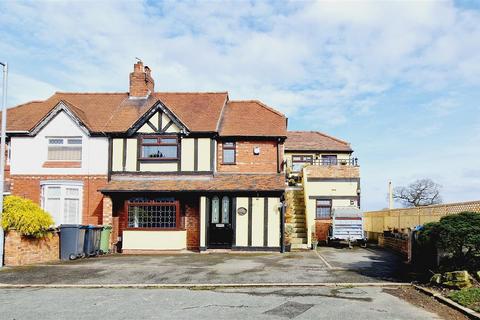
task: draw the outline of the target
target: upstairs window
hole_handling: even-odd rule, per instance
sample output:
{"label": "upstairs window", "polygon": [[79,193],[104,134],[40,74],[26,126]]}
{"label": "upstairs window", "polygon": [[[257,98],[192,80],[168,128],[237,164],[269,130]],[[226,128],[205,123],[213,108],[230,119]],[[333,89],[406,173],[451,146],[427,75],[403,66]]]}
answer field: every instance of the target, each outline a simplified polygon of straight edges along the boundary
{"label": "upstairs window", "polygon": [[337,155],[322,155],[322,165],[337,165]]}
{"label": "upstairs window", "polygon": [[82,139],[78,137],[71,137],[67,138],[59,137],[52,137],[48,139],[48,161],[81,161],[82,155]]}
{"label": "upstairs window", "polygon": [[223,145],[223,164],[235,164],[236,162],[236,147],[235,142],[224,142]]}
{"label": "upstairs window", "polygon": [[292,158],[292,171],[295,172],[300,172],[305,165],[314,163],[313,162],[313,156],[311,155],[293,155]]}
{"label": "upstairs window", "polygon": [[178,160],[178,141],[177,137],[173,137],[143,137],[141,141],[141,158],[147,160]]}

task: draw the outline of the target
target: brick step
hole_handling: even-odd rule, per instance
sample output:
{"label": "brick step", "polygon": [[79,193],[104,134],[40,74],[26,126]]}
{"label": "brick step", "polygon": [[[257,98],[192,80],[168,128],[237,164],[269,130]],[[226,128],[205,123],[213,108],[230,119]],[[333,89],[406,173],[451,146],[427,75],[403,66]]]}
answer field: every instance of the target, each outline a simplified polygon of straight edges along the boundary
{"label": "brick step", "polygon": [[298,251],[303,250],[307,250],[309,249],[307,245],[308,244],[293,244],[293,242],[291,245],[291,249],[294,250]]}
{"label": "brick step", "polygon": [[292,238],[306,238],[306,234],[307,236],[306,232],[295,232],[293,233],[292,234]]}
{"label": "brick step", "polygon": [[293,232],[307,232],[305,226],[303,225],[300,227],[293,227]]}
{"label": "brick step", "polygon": [[291,223],[290,224],[295,228],[305,228],[305,222],[293,222]]}
{"label": "brick step", "polygon": [[305,222],[305,217],[295,217],[295,216],[291,218],[292,222]]}
{"label": "brick step", "polygon": [[305,238],[292,238],[291,240],[291,244],[307,244],[307,239]]}

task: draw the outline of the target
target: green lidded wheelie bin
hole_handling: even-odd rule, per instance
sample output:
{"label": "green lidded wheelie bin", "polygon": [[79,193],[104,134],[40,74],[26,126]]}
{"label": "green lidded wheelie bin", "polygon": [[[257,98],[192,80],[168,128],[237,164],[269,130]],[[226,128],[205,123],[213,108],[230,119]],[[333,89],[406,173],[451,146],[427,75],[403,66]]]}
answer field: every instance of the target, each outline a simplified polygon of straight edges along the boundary
{"label": "green lidded wheelie bin", "polygon": [[105,254],[110,252],[109,244],[110,242],[110,236],[112,228],[113,227],[109,225],[105,225],[102,230],[101,233],[100,250],[101,254]]}

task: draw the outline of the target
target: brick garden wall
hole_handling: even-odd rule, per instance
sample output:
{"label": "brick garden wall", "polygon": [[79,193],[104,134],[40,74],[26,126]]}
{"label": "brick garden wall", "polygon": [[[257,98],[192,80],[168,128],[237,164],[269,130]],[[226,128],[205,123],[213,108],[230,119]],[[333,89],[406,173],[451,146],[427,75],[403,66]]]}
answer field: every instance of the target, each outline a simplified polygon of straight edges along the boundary
{"label": "brick garden wall", "polygon": [[81,176],[83,175],[11,175],[11,186],[12,194],[30,199],[40,205],[40,196],[41,192],[40,185],[40,181],[47,180],[79,180],[83,181],[83,201],[82,224],[102,224],[103,214],[103,201],[102,203],[103,195],[97,190],[107,185],[107,176],[99,175]]}
{"label": "brick garden wall", "polygon": [[379,235],[378,238],[378,246],[386,248],[392,250],[400,254],[405,258],[409,256],[409,251],[408,240],[389,237],[384,237],[383,235]]}
{"label": "brick garden wall", "polygon": [[[251,172],[264,173],[277,173],[277,141],[236,141],[236,164],[223,164],[223,145],[220,141],[217,145],[218,156],[217,163],[217,171],[222,172],[251,173]],[[280,157],[279,161],[283,161],[283,146],[279,144],[280,151],[279,155]],[[254,147],[260,147],[260,155],[254,155],[253,151]]]}
{"label": "brick garden wall", "polygon": [[18,232],[11,230],[6,233],[5,236],[4,262],[6,266],[17,266],[41,263],[49,262],[59,260],[59,234],[55,232],[53,233],[51,238],[47,237],[39,239],[21,236]]}

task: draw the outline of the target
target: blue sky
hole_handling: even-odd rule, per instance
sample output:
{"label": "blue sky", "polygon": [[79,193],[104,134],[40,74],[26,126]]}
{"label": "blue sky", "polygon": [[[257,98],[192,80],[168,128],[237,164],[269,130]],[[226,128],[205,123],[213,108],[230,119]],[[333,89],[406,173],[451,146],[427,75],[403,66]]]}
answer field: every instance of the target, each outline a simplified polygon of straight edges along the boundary
{"label": "blue sky", "polygon": [[444,202],[480,200],[480,8],[477,1],[407,1],[249,2],[245,1],[227,2],[133,2],[108,1],[96,2],[22,2],[2,1],[0,5],[0,59],[10,63],[10,105],[48,97],[55,91],[127,91],[128,75],[137,56],[152,68],[157,91],[229,91],[231,99],[258,99],[288,114],[290,129],[323,131],[350,141],[361,164],[363,203],[365,210],[385,208],[387,183],[390,178],[395,185],[404,185],[418,178],[429,177],[441,184]]}

